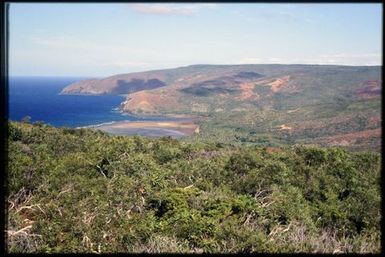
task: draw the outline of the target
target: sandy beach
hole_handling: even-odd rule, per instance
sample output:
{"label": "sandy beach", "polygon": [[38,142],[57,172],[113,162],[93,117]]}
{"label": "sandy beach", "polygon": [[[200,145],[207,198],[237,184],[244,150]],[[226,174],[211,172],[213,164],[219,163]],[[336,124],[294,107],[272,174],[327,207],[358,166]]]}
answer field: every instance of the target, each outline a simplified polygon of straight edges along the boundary
{"label": "sandy beach", "polygon": [[154,137],[169,136],[174,138],[178,138],[189,135],[192,135],[199,132],[199,126],[192,122],[180,121],[124,121],[120,122],[116,122],[111,124],[103,124],[92,127],[95,129],[98,129],[112,134],[119,135],[138,135]]}

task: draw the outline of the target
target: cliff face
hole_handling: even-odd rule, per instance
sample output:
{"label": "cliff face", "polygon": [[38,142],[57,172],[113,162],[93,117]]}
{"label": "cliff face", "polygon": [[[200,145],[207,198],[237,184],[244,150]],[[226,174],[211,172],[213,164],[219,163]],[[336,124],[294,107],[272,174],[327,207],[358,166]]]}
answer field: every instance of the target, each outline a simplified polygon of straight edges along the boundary
{"label": "cliff face", "polygon": [[109,87],[107,88],[102,88],[95,86],[99,81],[100,80],[94,79],[90,79],[86,80],[83,80],[72,84],[63,89],[60,94],[83,94],[98,95],[107,93],[109,91]]}
{"label": "cliff face", "polygon": [[62,90],[61,94],[77,94],[92,95],[115,94],[127,94],[143,90],[147,90],[165,86],[168,85],[163,81],[165,77],[163,73],[155,72],[148,73],[144,72],[145,73],[135,73],[118,75],[109,77],[102,79],[90,79],[76,82],[68,86]]}

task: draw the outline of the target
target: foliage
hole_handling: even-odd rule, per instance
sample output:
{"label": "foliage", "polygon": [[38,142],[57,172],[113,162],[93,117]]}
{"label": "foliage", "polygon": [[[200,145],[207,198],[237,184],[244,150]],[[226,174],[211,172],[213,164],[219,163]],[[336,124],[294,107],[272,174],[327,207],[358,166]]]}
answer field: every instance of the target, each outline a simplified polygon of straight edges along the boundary
{"label": "foliage", "polygon": [[184,142],[169,138],[151,139],[139,137],[111,136],[101,132],[84,129],[55,128],[47,125],[9,122],[8,209],[8,250],[13,253],[19,252],[72,253],[158,252],[209,253],[263,252],[267,253],[332,252],[378,253],[380,249],[381,198],[380,193],[380,154],[367,152],[351,152],[338,148],[324,148],[297,146],[274,149],[251,146],[237,146],[218,143]]}

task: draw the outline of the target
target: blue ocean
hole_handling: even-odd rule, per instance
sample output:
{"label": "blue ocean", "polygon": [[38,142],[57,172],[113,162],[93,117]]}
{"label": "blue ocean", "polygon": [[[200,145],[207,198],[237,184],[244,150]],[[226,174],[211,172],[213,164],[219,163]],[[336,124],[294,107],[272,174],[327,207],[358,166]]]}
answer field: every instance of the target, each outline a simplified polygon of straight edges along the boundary
{"label": "blue ocean", "polygon": [[86,78],[39,77],[11,77],[9,80],[9,87],[8,94],[9,108],[8,119],[15,121],[19,121],[26,116],[30,116],[32,122],[39,121],[55,126],[78,127],[87,126],[116,121],[131,120],[129,121],[140,120],[155,120],[158,118],[142,118],[126,115],[122,115],[117,109],[120,103],[125,100],[123,96],[114,96],[110,95],[102,96],[61,95],[59,95],[62,89],[73,82],[81,80]]}

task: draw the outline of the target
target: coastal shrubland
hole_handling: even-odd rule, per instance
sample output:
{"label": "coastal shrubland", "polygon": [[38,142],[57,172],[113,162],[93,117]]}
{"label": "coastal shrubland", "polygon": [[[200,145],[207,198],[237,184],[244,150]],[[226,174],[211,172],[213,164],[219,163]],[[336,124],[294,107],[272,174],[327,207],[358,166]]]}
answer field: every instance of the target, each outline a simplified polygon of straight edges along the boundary
{"label": "coastal shrubland", "polygon": [[[147,116],[178,117],[191,118],[199,128],[199,133],[184,133],[190,135],[191,141],[202,140],[214,142],[244,144],[265,147],[276,147],[281,145],[304,144],[316,144],[323,147],[342,147],[350,151],[381,151],[381,95],[382,89],[381,66],[300,65],[270,64],[248,64],[246,65],[192,65],[178,68],[122,74],[96,80],[83,80],[67,86],[62,90],[62,94],[112,94],[129,94],[119,107],[120,111],[130,115]],[[107,132],[119,132],[118,124],[104,126]]]}
{"label": "coastal shrubland", "polygon": [[10,253],[114,253],[118,252],[183,253],[248,253],[252,252],[275,253],[380,253],[381,239],[380,154],[371,152],[352,152],[339,148],[322,148],[311,146],[262,147],[209,142],[203,140],[181,141],[170,138],[153,139],[141,137],[112,136],[100,131],[88,129],[55,128],[43,123],[9,122],[7,189],[7,248]]}

